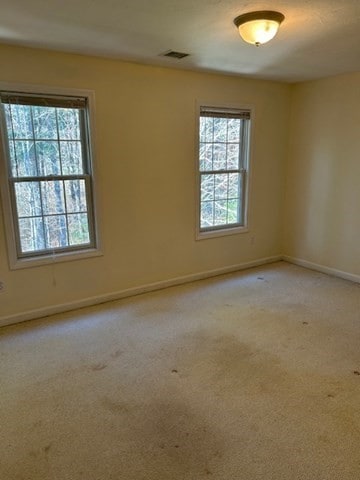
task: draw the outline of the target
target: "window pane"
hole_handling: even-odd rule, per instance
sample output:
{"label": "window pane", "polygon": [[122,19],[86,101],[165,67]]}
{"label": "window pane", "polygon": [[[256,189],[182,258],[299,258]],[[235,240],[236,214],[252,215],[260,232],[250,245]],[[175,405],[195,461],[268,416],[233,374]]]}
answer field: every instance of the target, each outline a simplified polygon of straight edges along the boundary
{"label": "window pane", "polygon": [[228,223],[232,224],[241,222],[240,221],[239,214],[239,199],[230,199],[232,200],[228,200]]}
{"label": "window pane", "polygon": [[11,114],[11,108],[10,104],[5,104],[4,107],[5,111],[6,127],[7,125],[8,137],[9,139],[13,139],[13,128]]}
{"label": "window pane", "polygon": [[57,248],[64,247],[68,246],[68,239],[67,232],[66,219],[65,215],[58,215],[56,216],[44,217],[44,221],[46,244],[46,248]]}
{"label": "window pane", "polygon": [[57,134],[56,111],[55,107],[44,107],[36,106],[32,107],[34,130],[35,134],[35,138],[40,139],[48,139],[57,140],[58,136]]}
{"label": "window pane", "polygon": [[62,108],[58,108],[57,111],[58,120],[59,136],[60,139],[71,140],[80,140],[80,113],[78,109]]}
{"label": "window pane", "polygon": [[229,119],[228,122],[228,132],[227,141],[230,142],[239,142],[240,140],[240,124],[241,120],[239,119]]}
{"label": "window pane", "polygon": [[225,118],[214,118],[214,142],[226,142],[227,136],[227,119]]}
{"label": "window pane", "polygon": [[67,212],[75,213],[80,212],[86,212],[87,210],[86,194],[85,185],[85,180],[70,180],[64,182],[65,188],[66,202]]}
{"label": "window pane", "polygon": [[200,117],[199,122],[199,132],[200,142],[205,142],[206,140],[206,126],[205,119],[202,117]]}
{"label": "window pane", "polygon": [[41,184],[41,189],[43,208],[44,214],[52,214],[65,213],[64,193],[63,188],[63,181],[42,181]]}
{"label": "window pane", "polygon": [[17,207],[18,217],[28,217],[39,216],[42,214],[40,193],[39,182],[23,182],[15,184],[15,191]]}
{"label": "window pane", "polygon": [[201,201],[212,200],[214,199],[214,175],[202,175],[201,178]]}
{"label": "window pane", "polygon": [[202,202],[201,205],[201,228],[205,228],[210,227],[214,225],[214,202],[210,201],[206,202]]}
{"label": "window pane", "polygon": [[15,139],[33,139],[33,135],[31,113],[31,107],[22,105],[11,104],[11,115],[12,123],[14,134]]}
{"label": "window pane", "polygon": [[43,228],[43,221],[42,217],[38,217],[34,218],[25,218],[19,219],[19,231],[21,250],[23,253],[41,250],[45,249],[44,233]]}
{"label": "window pane", "polygon": [[59,152],[58,142],[54,141],[36,141],[36,149],[38,164],[39,171],[39,175],[47,176],[50,175],[61,175]]}
{"label": "window pane", "polygon": [[213,169],[216,170],[225,169],[227,168],[226,163],[226,144],[215,143],[214,145],[213,143],[213,158],[214,160],[213,165]]}
{"label": "window pane", "polygon": [[80,174],[84,173],[83,165],[82,156],[81,142],[73,141],[60,141],[60,148],[61,156],[62,170],[64,175],[73,175]]}
{"label": "window pane", "polygon": [[212,142],[214,141],[213,137],[214,125],[214,119],[210,117],[200,117],[200,140],[203,142]]}
{"label": "window pane", "polygon": [[77,245],[86,244],[90,243],[89,229],[88,222],[88,218],[86,213],[82,213],[80,214],[72,214],[68,215],[69,237],[69,241],[70,245]]}
{"label": "window pane", "polygon": [[227,200],[218,200],[220,201],[215,201],[214,206],[214,223],[216,226],[223,225],[227,223]]}
{"label": "window pane", "polygon": [[203,171],[212,170],[213,167],[212,164],[213,144],[201,143],[200,146],[200,170]]}
{"label": "window pane", "polygon": [[32,176],[36,176],[37,174],[34,143],[33,141],[21,141],[17,140],[19,141],[15,141],[15,148],[16,164],[11,166],[14,173],[19,177]]}
{"label": "window pane", "polygon": [[215,177],[215,198],[216,200],[221,199],[226,199],[228,195],[228,174],[216,174]]}
{"label": "window pane", "polygon": [[228,144],[227,147],[227,168],[230,169],[238,169],[239,167],[239,144]]}
{"label": "window pane", "polygon": [[15,145],[13,140],[9,140],[8,142],[9,148],[10,162],[11,174],[14,178],[15,177],[19,176],[18,173],[17,163],[15,153]]}
{"label": "window pane", "polygon": [[233,173],[229,174],[229,195],[228,193],[229,198],[235,198],[239,197],[239,181],[240,177],[238,173]]}

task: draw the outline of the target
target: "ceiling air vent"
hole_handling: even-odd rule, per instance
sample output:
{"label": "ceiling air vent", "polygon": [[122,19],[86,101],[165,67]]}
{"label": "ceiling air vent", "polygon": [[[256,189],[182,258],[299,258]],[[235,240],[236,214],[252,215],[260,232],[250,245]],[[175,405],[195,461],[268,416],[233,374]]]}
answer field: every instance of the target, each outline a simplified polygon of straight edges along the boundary
{"label": "ceiling air vent", "polygon": [[170,50],[169,50],[161,54],[160,55],[162,56],[179,59],[179,60],[185,57],[190,56],[188,55],[190,54],[181,52]]}

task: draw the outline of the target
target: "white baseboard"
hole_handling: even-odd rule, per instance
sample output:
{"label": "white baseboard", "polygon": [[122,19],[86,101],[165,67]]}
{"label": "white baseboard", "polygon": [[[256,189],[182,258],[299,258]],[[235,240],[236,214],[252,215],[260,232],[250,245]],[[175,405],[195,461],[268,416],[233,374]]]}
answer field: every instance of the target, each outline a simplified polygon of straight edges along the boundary
{"label": "white baseboard", "polygon": [[7,316],[0,317],[0,327],[18,323],[25,321],[44,317],[73,310],[120,299],[166,288],[212,277],[220,275],[276,262],[282,260],[282,255],[267,257],[252,261],[197,273],[179,277],[144,285],[106,294],[90,297],[80,300],[32,310]]}
{"label": "white baseboard", "polygon": [[281,260],[291,263],[313,270],[323,273],[341,278],[347,280],[357,283],[360,283],[360,275],[353,274],[318,264],[294,257],[283,255]]}

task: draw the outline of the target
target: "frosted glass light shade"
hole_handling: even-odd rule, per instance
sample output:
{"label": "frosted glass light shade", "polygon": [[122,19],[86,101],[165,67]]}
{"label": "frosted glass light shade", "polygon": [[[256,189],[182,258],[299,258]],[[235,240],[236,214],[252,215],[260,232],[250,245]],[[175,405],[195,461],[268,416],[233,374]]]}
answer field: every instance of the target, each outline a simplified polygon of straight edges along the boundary
{"label": "frosted glass light shade", "polygon": [[279,28],[279,23],[273,20],[254,20],[243,24],[239,26],[239,32],[244,41],[248,43],[256,45],[260,45],[266,43],[272,39],[276,34]]}
{"label": "frosted glass light shade", "polygon": [[270,11],[261,11],[257,12],[251,12],[241,15],[234,20],[235,25],[238,27],[240,35],[245,42],[258,46],[268,42],[277,34],[280,24],[284,19],[284,15],[278,12]]}

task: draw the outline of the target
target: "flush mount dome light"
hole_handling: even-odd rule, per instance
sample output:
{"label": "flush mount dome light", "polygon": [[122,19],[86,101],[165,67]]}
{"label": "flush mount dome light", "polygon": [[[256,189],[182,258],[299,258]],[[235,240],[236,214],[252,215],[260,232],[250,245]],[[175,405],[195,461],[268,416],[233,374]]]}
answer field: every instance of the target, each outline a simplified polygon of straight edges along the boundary
{"label": "flush mount dome light", "polygon": [[234,19],[234,23],[238,29],[242,39],[248,43],[258,46],[271,40],[276,34],[281,23],[285,18],[283,14],[275,11],[258,11],[256,12],[250,12],[239,16]]}

